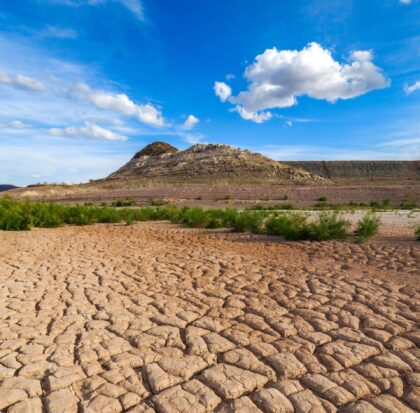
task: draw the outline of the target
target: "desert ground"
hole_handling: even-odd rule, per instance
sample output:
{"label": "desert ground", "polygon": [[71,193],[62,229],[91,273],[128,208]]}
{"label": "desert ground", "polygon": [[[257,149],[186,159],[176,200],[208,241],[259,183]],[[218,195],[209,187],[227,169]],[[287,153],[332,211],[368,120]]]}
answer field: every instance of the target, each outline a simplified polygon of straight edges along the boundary
{"label": "desert ground", "polygon": [[410,222],[402,220],[397,233],[392,233],[396,218],[388,217],[379,236],[367,244],[360,245],[348,242],[284,242],[280,238],[230,233],[226,231],[189,229],[163,222],[40,229],[23,232],[0,232],[0,411],[10,413],[142,412],[153,413],[209,412],[296,413],[346,412],[359,413],[402,413],[420,411],[420,311],[420,247],[409,230]]}
{"label": "desert ground", "polygon": [[347,204],[352,201],[362,202],[368,204],[372,201],[381,201],[389,197],[392,204],[396,205],[406,201],[410,201],[420,204],[420,185],[418,180],[408,181],[377,181],[351,182],[347,180],[330,185],[282,185],[263,182],[243,184],[231,182],[209,183],[155,182],[148,182],[136,181],[132,182],[116,181],[78,185],[54,185],[36,186],[16,189],[6,192],[9,196],[20,199],[45,200],[68,203],[82,203],[86,201],[90,201],[95,203],[108,202],[118,199],[132,198],[140,203],[148,204],[152,200],[164,200],[177,205],[196,205],[206,207],[247,207],[256,203],[272,204],[285,203],[291,203],[298,207],[311,207],[324,195],[330,203]]}

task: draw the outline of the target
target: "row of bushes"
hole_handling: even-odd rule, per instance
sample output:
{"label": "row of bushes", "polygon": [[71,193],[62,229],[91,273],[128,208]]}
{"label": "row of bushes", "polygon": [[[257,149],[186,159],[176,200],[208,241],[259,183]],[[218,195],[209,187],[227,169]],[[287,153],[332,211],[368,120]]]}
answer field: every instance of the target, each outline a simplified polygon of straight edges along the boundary
{"label": "row of bushes", "polygon": [[[413,210],[418,208],[417,203],[410,201],[405,201],[397,205],[392,206],[389,198],[382,201],[372,201],[368,204],[361,202],[359,203],[351,201],[347,204],[333,203],[328,203],[325,197],[320,197],[321,200],[314,204],[313,209],[318,210],[322,210],[345,211],[350,210],[354,211],[360,208],[364,209],[369,208],[373,210]],[[249,210],[296,210],[300,208],[290,203],[284,203],[282,204],[274,204],[268,205],[256,204],[246,208]]]}
{"label": "row of bushes", "polygon": [[4,197],[0,202],[0,230],[27,230],[32,227],[49,228],[57,227],[65,224],[76,225],[88,225],[96,223],[113,223],[124,222],[128,224],[137,221],[146,221],[169,220],[174,223],[179,223],[190,227],[203,228],[229,228],[236,232],[242,232],[249,231],[253,233],[284,236],[288,240],[311,240],[346,239],[354,235],[362,242],[377,233],[379,226],[379,218],[369,213],[360,221],[354,234],[349,233],[350,223],[337,213],[320,213],[318,219],[310,220],[308,214],[293,212],[269,211],[240,211],[232,208],[222,209],[205,209],[197,207],[178,207],[174,206],[131,208],[96,207],[89,205],[81,205],[71,206],[39,202],[29,202],[15,201]]}

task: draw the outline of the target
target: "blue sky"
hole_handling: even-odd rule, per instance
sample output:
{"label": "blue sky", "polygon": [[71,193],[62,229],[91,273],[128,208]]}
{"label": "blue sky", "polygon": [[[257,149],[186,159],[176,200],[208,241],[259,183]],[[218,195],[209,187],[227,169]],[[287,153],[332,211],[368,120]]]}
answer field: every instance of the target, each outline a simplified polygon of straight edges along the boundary
{"label": "blue sky", "polygon": [[34,182],[79,182],[107,175],[129,159],[139,148],[155,140],[164,140],[182,149],[199,142],[225,143],[263,153],[276,159],[420,159],[420,0],[211,0],[23,0],[11,2],[0,0],[0,183],[28,184]]}

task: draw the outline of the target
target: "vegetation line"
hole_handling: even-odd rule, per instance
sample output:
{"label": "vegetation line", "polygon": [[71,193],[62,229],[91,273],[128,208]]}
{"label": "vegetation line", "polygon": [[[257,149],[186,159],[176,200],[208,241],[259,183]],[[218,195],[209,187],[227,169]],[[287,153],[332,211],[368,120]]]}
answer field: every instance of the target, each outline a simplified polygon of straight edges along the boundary
{"label": "vegetation line", "polygon": [[311,240],[318,241],[334,239],[351,239],[362,242],[367,240],[378,232],[379,226],[379,218],[371,213],[366,214],[359,222],[356,230],[353,234],[349,231],[350,223],[336,212],[321,212],[315,220],[311,220],[309,215],[301,212],[279,211],[253,211],[249,210],[243,211],[231,208],[223,209],[205,209],[198,207],[154,206],[138,208],[118,208],[105,206],[97,207],[90,205],[80,205],[72,206],[40,202],[18,201],[5,197],[0,200],[0,230],[6,230],[17,231],[28,230],[32,227],[45,228],[54,228],[65,224],[76,225],[89,225],[97,223],[117,223],[124,222],[128,225],[138,221],[156,221],[165,220],[195,228],[229,228],[233,231],[238,232],[248,231],[252,233],[283,236],[287,240]]}

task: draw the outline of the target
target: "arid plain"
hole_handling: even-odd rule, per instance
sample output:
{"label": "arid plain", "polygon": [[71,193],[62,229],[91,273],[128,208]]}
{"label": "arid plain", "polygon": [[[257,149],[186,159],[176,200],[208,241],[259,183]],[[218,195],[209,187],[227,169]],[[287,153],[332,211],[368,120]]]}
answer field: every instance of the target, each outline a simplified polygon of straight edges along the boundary
{"label": "arid plain", "polygon": [[391,220],[369,244],[359,245],[348,242],[284,242],[279,238],[212,230],[191,229],[163,222],[40,229],[24,232],[0,232],[0,410],[8,413],[145,412],[262,412],[266,413],[341,412],[414,412],[420,410],[420,332],[418,328],[420,298],[419,277],[420,246],[414,241],[408,224],[394,233],[395,223]]}

